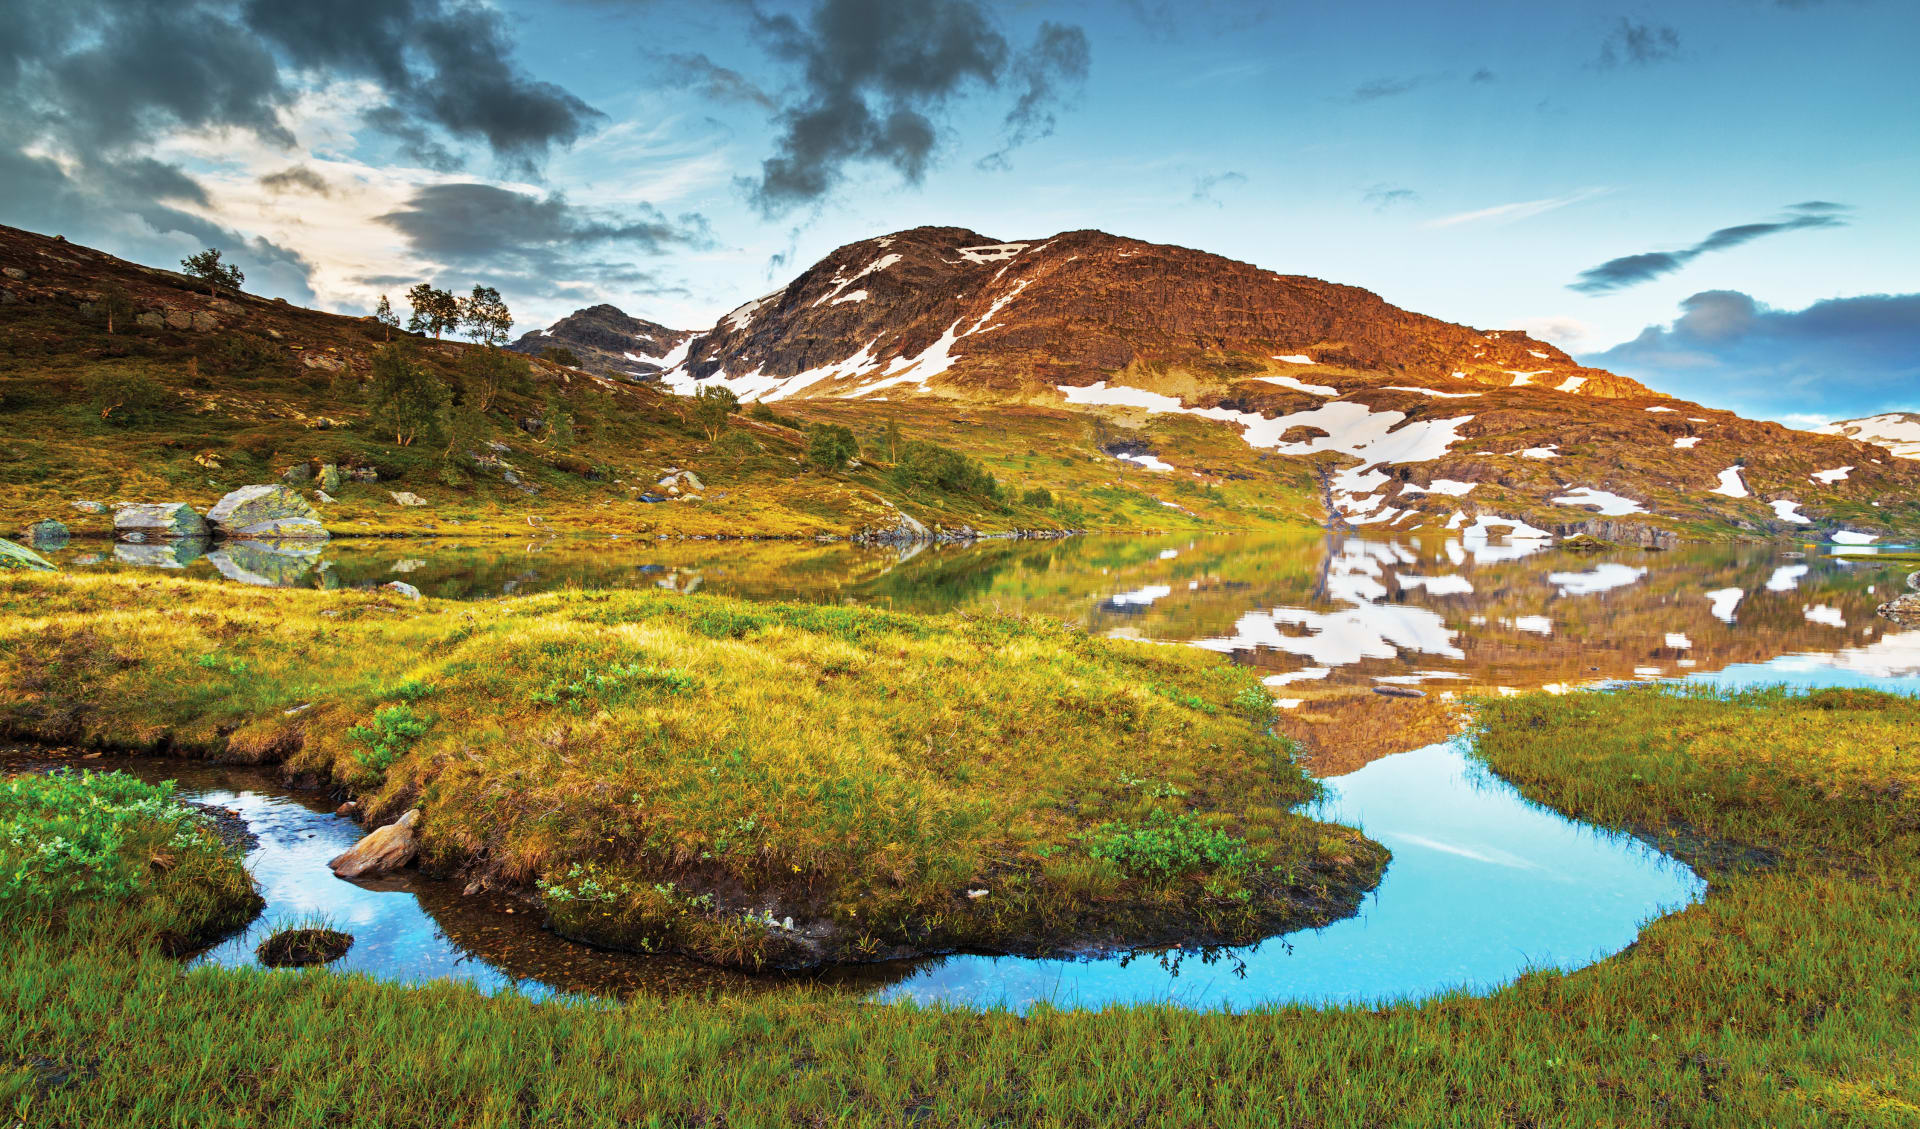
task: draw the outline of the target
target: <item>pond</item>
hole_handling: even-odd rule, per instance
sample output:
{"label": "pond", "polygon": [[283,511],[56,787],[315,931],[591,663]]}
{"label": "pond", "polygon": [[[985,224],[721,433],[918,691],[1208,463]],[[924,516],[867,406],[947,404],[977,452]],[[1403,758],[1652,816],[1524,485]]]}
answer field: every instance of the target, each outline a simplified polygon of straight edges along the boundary
{"label": "pond", "polygon": [[[1352,919],[1238,948],[1065,961],[964,955],[834,970],[805,980],[862,996],[1023,1008],[1041,1000],[1068,1007],[1165,1000],[1196,1007],[1240,1009],[1270,1003],[1367,1003],[1493,989],[1534,968],[1574,969],[1625,948],[1645,922],[1702,896],[1700,878],[1632,838],[1604,833],[1523,800],[1512,787],[1476,767],[1460,741],[1423,738],[1417,710],[1467,691],[1558,690],[1630,679],[1678,679],[1724,685],[1868,686],[1920,693],[1920,635],[1876,619],[1874,608],[1901,588],[1909,563],[1777,546],[1722,546],[1578,556],[1535,545],[1405,538],[1219,536],[1179,538],[1093,538],[882,553],[834,544],[559,541],[485,545],[457,542],[336,542],[281,581],[336,587],[370,586],[399,575],[436,597],[485,599],[565,585],[639,585],[767,599],[849,602],[924,611],[1020,611],[1068,619],[1104,635],[1208,647],[1261,670],[1282,705],[1364,754],[1319,761],[1328,789],[1318,815],[1359,826],[1395,853],[1382,884]],[[358,939],[339,967],[401,981],[459,978],[486,990],[614,996],[682,991],[782,991],[794,978],[737,975],[678,960],[600,952],[553,938],[523,903],[410,874],[359,884],[336,880],[324,865],[362,830],[261,771],[147,760],[112,766],[180,781],[184,793],[238,810],[260,838],[249,862],[269,905],[259,922],[200,959],[220,965],[252,965],[254,944],[276,924],[320,912]],[[68,551],[68,566],[129,570],[154,566]],[[231,575],[204,558],[174,562],[188,573]]]}

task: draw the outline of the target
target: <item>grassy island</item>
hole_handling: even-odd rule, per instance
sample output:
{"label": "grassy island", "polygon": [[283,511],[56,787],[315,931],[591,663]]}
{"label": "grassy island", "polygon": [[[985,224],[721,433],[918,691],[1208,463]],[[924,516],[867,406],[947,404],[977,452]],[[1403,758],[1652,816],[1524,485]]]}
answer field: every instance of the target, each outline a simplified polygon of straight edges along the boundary
{"label": "grassy island", "polygon": [[418,806],[425,866],[537,897],[562,933],[609,947],[685,954],[732,967],[796,966],[955,949],[1043,952],[1143,943],[1241,941],[1346,915],[1378,880],[1387,853],[1355,832],[1291,813],[1316,791],[1284,740],[1266,732],[1273,705],[1252,674],[1197,651],[1106,640],[1042,619],[916,616],[838,607],[770,605],[646,592],[563,592],[477,605],[411,600],[392,593],[264,592],[168,580],[0,578],[0,729],[14,736],[86,746],[274,761],[354,792],[377,823]]}

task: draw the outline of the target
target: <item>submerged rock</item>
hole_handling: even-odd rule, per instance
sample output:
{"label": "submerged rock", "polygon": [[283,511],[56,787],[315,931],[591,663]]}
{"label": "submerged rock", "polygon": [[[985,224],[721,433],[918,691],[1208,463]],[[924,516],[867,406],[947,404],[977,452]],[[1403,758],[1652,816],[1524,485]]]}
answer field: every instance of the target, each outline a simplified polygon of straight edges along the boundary
{"label": "submerged rock", "polygon": [[0,571],[57,571],[55,566],[30,549],[0,538]]}
{"label": "submerged rock", "polygon": [[287,485],[246,485],[227,494],[209,510],[205,519],[224,536],[237,538],[315,540],[325,539],[329,536],[313,506]]}
{"label": "submerged rock", "polygon": [[70,531],[64,523],[54,519],[45,519],[33,523],[26,527],[24,534],[25,543],[32,548],[55,550],[65,547],[70,539]]}
{"label": "submerged rock", "polygon": [[381,874],[402,868],[413,860],[418,850],[414,829],[420,813],[418,809],[411,809],[394,823],[371,832],[347,851],[331,860],[328,866],[338,878],[354,878]]}
{"label": "submerged rock", "polygon": [[1920,627],[1920,590],[1899,596],[1889,603],[1877,607],[1877,615],[1905,627]]}
{"label": "submerged rock", "polygon": [[205,538],[208,533],[206,522],[191,506],[183,502],[168,503],[132,503],[119,506],[114,515],[115,534],[119,539],[134,542]]}

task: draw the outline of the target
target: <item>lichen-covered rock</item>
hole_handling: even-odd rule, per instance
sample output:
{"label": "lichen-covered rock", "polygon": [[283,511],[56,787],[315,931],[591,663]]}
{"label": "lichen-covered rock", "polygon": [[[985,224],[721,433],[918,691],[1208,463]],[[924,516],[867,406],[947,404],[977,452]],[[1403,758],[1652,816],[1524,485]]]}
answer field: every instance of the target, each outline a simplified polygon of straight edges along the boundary
{"label": "lichen-covered rock", "polygon": [[341,487],[342,477],[339,465],[332,463],[327,463],[320,467],[317,484],[321,491],[332,493],[337,492]]}
{"label": "lichen-covered rock", "polygon": [[418,588],[408,583],[400,581],[390,581],[380,586],[384,589],[391,591],[407,599],[416,600],[422,599],[422,595]]}
{"label": "lichen-covered rock", "polygon": [[57,571],[55,566],[30,549],[0,538],[0,571]]}
{"label": "lichen-covered rock", "polygon": [[317,510],[295,491],[283,485],[247,485],[227,494],[208,511],[207,519],[224,537],[277,540],[320,540],[328,537]]}
{"label": "lichen-covered rock", "polygon": [[103,503],[87,500],[78,500],[71,503],[72,508],[78,512],[86,514],[103,514],[107,508]]}
{"label": "lichen-covered rock", "polygon": [[399,505],[409,507],[423,506],[427,504],[426,500],[410,492],[401,491],[399,492],[390,492],[394,502]]}
{"label": "lichen-covered rock", "polygon": [[44,519],[27,526],[23,536],[27,545],[36,549],[57,550],[66,546],[70,539],[70,531],[64,523],[54,519]]}
{"label": "lichen-covered rock", "polygon": [[117,538],[134,542],[204,538],[208,532],[206,522],[191,506],[183,502],[167,503],[135,503],[122,505],[116,509],[113,522]]}
{"label": "lichen-covered rock", "polygon": [[338,878],[354,878],[381,874],[404,867],[414,859],[417,849],[414,827],[419,817],[419,809],[412,809],[394,823],[376,830],[364,837],[350,849],[330,861],[328,865]]}

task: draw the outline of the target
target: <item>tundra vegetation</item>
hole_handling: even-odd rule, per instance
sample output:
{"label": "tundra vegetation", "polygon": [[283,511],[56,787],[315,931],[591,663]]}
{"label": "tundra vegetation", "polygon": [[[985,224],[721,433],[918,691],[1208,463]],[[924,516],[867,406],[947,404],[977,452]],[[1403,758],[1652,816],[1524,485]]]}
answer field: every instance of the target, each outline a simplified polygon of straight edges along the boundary
{"label": "tundra vegetation", "polygon": [[[1319,1009],[1293,1006],[1219,1015],[1166,1006],[1012,1012],[855,1003],[807,988],[760,998],[684,997],[556,1006],[444,984],[411,989],[347,976],[180,969],[134,930],[114,930],[105,914],[6,915],[11,956],[0,970],[0,1103],[23,1124],[303,1126],[343,1119],[382,1124],[693,1124],[996,1125],[1315,1125],[1798,1126],[1911,1124],[1920,1109],[1920,1083],[1910,1068],[1920,1040],[1919,770],[1912,744],[1920,703],[1868,692],[1706,694],[1647,688],[1610,694],[1534,695],[1478,703],[1477,755],[1536,799],[1682,852],[1712,880],[1705,902],[1653,923],[1627,952],[1577,973],[1537,972],[1483,998],[1459,993],[1424,1003]],[[132,867],[143,885],[117,897],[115,919],[154,903],[181,872]]]}

